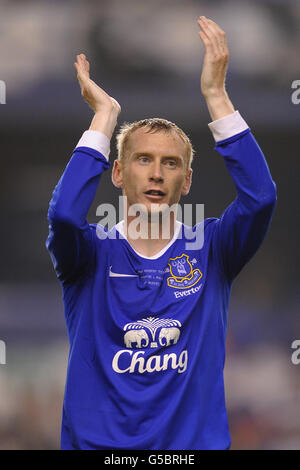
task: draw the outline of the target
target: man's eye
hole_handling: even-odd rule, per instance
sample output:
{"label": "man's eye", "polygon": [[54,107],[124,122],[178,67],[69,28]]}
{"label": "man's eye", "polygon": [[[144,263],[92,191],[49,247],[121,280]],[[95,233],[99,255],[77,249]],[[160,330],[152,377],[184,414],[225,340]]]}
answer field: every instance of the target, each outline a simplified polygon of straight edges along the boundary
{"label": "man's eye", "polygon": [[150,159],[146,156],[140,156],[139,159],[140,162],[143,163],[147,163],[149,160]]}
{"label": "man's eye", "polygon": [[168,160],[167,159],[166,164],[171,167],[175,167],[177,163],[175,160]]}

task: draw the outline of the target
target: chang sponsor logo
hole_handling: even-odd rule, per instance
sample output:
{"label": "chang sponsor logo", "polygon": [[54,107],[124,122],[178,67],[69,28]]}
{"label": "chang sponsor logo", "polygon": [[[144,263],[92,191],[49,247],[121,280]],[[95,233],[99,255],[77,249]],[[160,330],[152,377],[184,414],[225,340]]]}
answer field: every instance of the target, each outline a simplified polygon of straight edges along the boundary
{"label": "chang sponsor logo", "polygon": [[[149,317],[144,319],[129,323],[124,326],[124,342],[127,349],[122,349],[115,354],[112,363],[112,367],[115,372],[120,374],[129,373],[129,374],[136,373],[142,374],[147,372],[149,373],[166,371],[168,369],[177,370],[178,373],[183,373],[187,369],[188,357],[188,353],[185,349],[178,355],[174,352],[166,354],[149,355],[149,350],[158,348],[160,349],[174,345],[178,343],[181,333],[181,324],[178,320],[170,319],[162,319],[153,317]],[[132,349],[143,349],[140,351],[133,352]]]}
{"label": "chang sponsor logo", "polygon": [[[187,350],[182,351],[177,358],[177,354],[173,353],[161,355],[154,355],[147,358],[144,357],[146,351],[140,351],[134,352],[130,350],[119,350],[114,357],[112,365],[114,371],[120,374],[127,373],[125,372],[132,373],[137,372],[141,374],[147,372],[149,373],[165,371],[169,368],[176,370],[179,373],[184,373],[187,367],[188,357]],[[127,367],[123,368],[120,367],[119,363],[121,356],[126,362]]]}

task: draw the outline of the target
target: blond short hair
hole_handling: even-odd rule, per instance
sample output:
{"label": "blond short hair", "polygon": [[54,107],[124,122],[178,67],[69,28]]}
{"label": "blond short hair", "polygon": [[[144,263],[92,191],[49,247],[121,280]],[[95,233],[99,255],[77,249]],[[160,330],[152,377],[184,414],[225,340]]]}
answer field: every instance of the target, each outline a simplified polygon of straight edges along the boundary
{"label": "blond short hair", "polygon": [[194,150],[191,142],[188,136],[174,123],[164,119],[160,118],[149,118],[141,120],[130,123],[124,121],[116,137],[117,148],[118,156],[118,160],[122,162],[125,158],[126,148],[129,138],[132,133],[138,129],[143,128],[149,128],[149,132],[153,131],[154,132],[162,131],[169,132],[175,132],[183,141],[186,145],[186,153],[185,157],[186,163],[186,170],[188,170],[191,166],[194,154]]}

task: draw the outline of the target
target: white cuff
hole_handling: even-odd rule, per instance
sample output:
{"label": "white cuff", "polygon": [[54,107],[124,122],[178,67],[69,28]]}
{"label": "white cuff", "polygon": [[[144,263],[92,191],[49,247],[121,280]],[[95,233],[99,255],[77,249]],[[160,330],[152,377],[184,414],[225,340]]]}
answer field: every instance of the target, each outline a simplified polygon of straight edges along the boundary
{"label": "white cuff", "polygon": [[83,134],[76,147],[82,147],[80,146],[89,147],[98,151],[108,160],[110,152],[110,141],[106,135],[99,131],[95,130],[86,130]]}
{"label": "white cuff", "polygon": [[221,141],[228,138],[233,136],[249,128],[249,127],[240,114],[239,111],[235,111],[235,112],[224,117],[214,121],[208,124],[211,131],[216,142]]}

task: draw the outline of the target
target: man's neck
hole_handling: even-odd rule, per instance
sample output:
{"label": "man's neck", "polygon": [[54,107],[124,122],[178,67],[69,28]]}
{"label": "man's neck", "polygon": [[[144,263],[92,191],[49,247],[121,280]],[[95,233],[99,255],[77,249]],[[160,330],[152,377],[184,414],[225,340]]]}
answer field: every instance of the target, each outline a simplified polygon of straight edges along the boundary
{"label": "man's neck", "polygon": [[160,252],[163,248],[167,246],[174,236],[176,225],[176,218],[173,214],[165,220],[159,216],[159,220],[145,220],[141,223],[137,223],[136,217],[131,216],[127,216],[124,221],[124,233],[127,240],[134,250],[146,257],[151,257]]}

